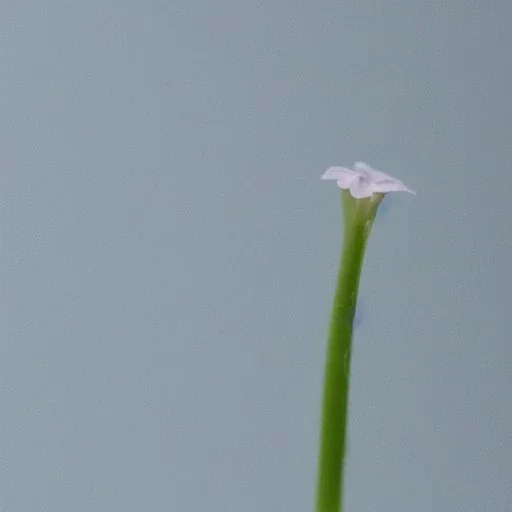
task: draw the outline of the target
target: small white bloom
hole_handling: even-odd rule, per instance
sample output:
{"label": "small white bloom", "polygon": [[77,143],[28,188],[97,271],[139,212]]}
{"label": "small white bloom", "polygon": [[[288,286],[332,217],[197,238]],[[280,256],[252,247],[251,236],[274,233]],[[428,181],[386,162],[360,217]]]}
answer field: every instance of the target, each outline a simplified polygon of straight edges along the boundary
{"label": "small white bloom", "polygon": [[342,189],[349,189],[352,196],[358,199],[367,198],[371,197],[374,193],[386,193],[396,191],[404,191],[416,195],[415,191],[408,188],[400,181],[380,171],[373,169],[368,165],[362,162],[356,162],[352,169],[341,167],[331,167],[322,175],[321,179],[326,179],[336,180],[338,186]]}

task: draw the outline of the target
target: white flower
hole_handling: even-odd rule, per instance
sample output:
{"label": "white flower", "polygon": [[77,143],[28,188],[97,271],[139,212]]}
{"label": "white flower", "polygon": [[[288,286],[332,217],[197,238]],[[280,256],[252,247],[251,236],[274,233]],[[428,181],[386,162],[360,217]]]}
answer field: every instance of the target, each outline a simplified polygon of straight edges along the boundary
{"label": "white flower", "polygon": [[341,167],[331,167],[322,175],[321,179],[326,179],[336,180],[338,186],[342,189],[349,189],[352,196],[358,199],[367,198],[371,197],[374,193],[384,193],[396,191],[404,191],[416,195],[415,191],[408,188],[400,181],[380,171],[374,170],[368,165],[362,162],[356,162],[352,169]]}

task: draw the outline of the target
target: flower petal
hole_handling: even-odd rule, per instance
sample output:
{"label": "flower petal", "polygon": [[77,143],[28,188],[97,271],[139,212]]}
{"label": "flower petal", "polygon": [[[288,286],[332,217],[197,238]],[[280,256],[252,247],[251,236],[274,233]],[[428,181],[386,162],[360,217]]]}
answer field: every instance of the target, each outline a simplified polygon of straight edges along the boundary
{"label": "flower petal", "polygon": [[368,174],[373,184],[372,187],[374,192],[380,193],[384,193],[396,191],[404,191],[416,195],[415,191],[408,188],[400,181],[381,171],[372,168],[363,162],[356,162],[354,165],[354,169]]}
{"label": "flower petal", "polygon": [[373,195],[373,190],[372,183],[364,178],[363,180],[361,176],[350,185],[350,192],[353,197],[357,199],[369,198]]}
{"label": "flower petal", "polygon": [[375,182],[391,179],[391,180],[396,181],[393,177],[381,171],[372,168],[367,164],[363,162],[357,162],[354,164],[354,168],[358,171],[366,174]]}
{"label": "flower petal", "polygon": [[345,189],[349,188],[353,181],[357,179],[358,173],[353,170],[347,168],[341,167],[331,167],[322,175],[321,179],[333,179],[337,181],[337,184],[340,188]]}
{"label": "flower petal", "polygon": [[372,188],[374,192],[381,193],[393,192],[400,191],[408,192],[416,196],[416,191],[410,189],[400,181],[389,177],[385,179],[373,182]]}
{"label": "flower petal", "polygon": [[327,169],[321,177],[321,179],[333,179],[337,180],[341,177],[345,175],[351,175],[355,176],[358,174],[354,170],[343,167],[337,166],[332,166]]}
{"label": "flower petal", "polygon": [[355,171],[366,173],[366,172],[370,172],[370,173],[374,171],[374,169],[364,162],[359,161],[354,163],[353,167]]}

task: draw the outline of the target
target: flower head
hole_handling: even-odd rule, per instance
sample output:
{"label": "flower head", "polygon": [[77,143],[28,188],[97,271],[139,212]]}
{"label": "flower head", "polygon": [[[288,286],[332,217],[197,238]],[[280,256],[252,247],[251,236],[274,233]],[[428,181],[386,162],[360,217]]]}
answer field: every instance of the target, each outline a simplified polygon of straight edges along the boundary
{"label": "flower head", "polygon": [[395,191],[404,191],[416,195],[415,191],[408,188],[400,181],[380,171],[373,169],[368,165],[362,162],[356,162],[351,169],[343,167],[331,167],[323,174],[321,178],[327,180],[327,179],[336,180],[338,186],[342,189],[349,189],[352,196],[357,199],[367,198],[371,197],[375,193],[383,194]]}

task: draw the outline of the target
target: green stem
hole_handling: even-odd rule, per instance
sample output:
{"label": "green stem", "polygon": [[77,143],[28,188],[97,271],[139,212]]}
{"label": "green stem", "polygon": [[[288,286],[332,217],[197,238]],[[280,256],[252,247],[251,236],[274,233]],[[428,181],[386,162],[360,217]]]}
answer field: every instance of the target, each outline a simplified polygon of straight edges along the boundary
{"label": "green stem", "polygon": [[348,192],[342,191],[345,223],[342,254],[330,324],[328,338],[322,410],[316,502],[316,512],[340,512],[342,503],[343,475],[347,426],[347,414],[349,395],[349,381],[353,322],[357,300],[359,282],[367,241],[378,207],[383,195],[375,195],[371,198],[356,200]]}

